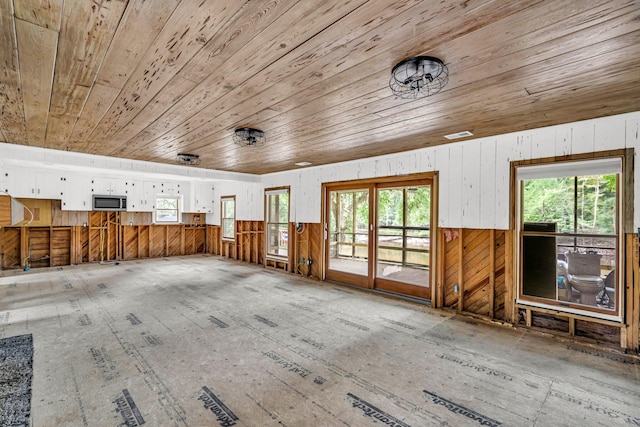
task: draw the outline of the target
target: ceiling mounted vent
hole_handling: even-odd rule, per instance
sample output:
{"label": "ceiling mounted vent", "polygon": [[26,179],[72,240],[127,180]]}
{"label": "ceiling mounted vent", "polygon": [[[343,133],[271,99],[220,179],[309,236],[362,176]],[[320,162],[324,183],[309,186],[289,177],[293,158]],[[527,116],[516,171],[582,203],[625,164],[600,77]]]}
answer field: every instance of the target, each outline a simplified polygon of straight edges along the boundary
{"label": "ceiling mounted vent", "polygon": [[262,146],[266,143],[266,138],[264,132],[256,129],[250,128],[240,128],[235,130],[233,138],[234,143],[241,146],[246,146],[257,147]]}
{"label": "ceiling mounted vent", "polygon": [[176,162],[179,164],[194,166],[199,165],[200,163],[200,156],[195,154],[179,153],[176,158]]}
{"label": "ceiling mounted vent", "polygon": [[394,95],[404,99],[413,99],[426,97],[438,93],[448,82],[448,69],[440,59],[428,56],[417,56],[402,61],[396,65],[392,70],[389,85]]}
{"label": "ceiling mounted vent", "polygon": [[443,136],[447,139],[455,139],[472,136],[474,134],[468,131],[464,131],[456,133]]}

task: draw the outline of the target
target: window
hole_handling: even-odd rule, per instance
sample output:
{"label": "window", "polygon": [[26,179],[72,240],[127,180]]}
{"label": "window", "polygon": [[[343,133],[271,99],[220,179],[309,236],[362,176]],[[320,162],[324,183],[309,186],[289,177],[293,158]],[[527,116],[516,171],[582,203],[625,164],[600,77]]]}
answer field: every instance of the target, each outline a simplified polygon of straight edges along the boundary
{"label": "window", "polygon": [[284,258],[288,257],[288,248],[289,238],[288,234],[289,218],[289,193],[288,189],[275,189],[266,191],[266,206],[267,256],[271,257]]}
{"label": "window", "polygon": [[235,240],[235,195],[230,197],[221,197],[222,233],[222,238],[226,240]]}
{"label": "window", "polygon": [[519,298],[521,302],[548,305],[570,312],[588,311],[597,317],[617,317],[620,312],[621,293],[619,287],[621,273],[617,267],[621,265],[621,252],[619,248],[621,237],[620,223],[621,211],[620,178],[622,170],[621,158],[606,159],[517,167],[519,211]]}
{"label": "window", "polygon": [[179,197],[175,196],[164,196],[156,198],[155,211],[155,223],[179,223],[180,213],[180,201]]}

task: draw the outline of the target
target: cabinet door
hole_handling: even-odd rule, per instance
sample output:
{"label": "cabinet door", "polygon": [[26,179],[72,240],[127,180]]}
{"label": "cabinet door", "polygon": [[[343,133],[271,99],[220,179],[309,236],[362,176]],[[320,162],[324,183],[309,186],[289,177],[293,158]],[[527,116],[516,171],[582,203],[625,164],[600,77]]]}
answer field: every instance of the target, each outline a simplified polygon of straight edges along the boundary
{"label": "cabinet door", "polygon": [[88,211],[92,210],[92,178],[88,176],[78,175],[71,175],[67,177],[66,176],[64,193],[62,197],[62,210]]}
{"label": "cabinet door", "polygon": [[185,190],[186,184],[178,182],[168,181],[163,181],[156,185],[157,194],[161,194],[173,196],[181,195],[185,193],[184,188]]}
{"label": "cabinet door", "polygon": [[197,183],[194,185],[195,201],[195,206],[196,212],[203,213],[213,213],[214,201],[214,189],[213,184],[209,183]]}
{"label": "cabinet door", "polygon": [[66,182],[66,176],[59,172],[50,172],[46,171],[44,172],[39,172],[35,174],[35,181],[34,192],[36,198],[47,199],[62,200],[67,187]]}
{"label": "cabinet door", "polygon": [[7,182],[8,170],[7,172],[6,166],[2,165],[0,165],[0,195],[5,194],[3,193],[8,193]]}
{"label": "cabinet door", "polygon": [[139,212],[141,208],[144,195],[143,181],[134,179],[132,180],[126,180],[123,186],[124,190],[122,194],[127,197],[127,211]]}
{"label": "cabinet door", "polygon": [[106,177],[96,176],[91,178],[91,193],[95,195],[112,195],[111,188],[111,179]]}
{"label": "cabinet door", "polygon": [[142,185],[143,185],[143,189],[141,197],[138,206],[135,210],[142,212],[153,212],[155,204],[155,200],[158,189],[159,183],[152,181],[144,181]]}
{"label": "cabinet door", "polygon": [[6,189],[9,195],[16,198],[36,198],[37,193],[36,190],[36,173],[33,172],[25,173],[25,169],[22,169],[15,166],[6,166],[5,179],[6,177]]}

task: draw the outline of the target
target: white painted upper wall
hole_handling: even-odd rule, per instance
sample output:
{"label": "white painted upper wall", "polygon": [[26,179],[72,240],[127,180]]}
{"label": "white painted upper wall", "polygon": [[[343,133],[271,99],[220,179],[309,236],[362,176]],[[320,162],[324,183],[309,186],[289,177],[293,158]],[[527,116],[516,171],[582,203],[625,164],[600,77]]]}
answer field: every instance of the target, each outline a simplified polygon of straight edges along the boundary
{"label": "white painted upper wall", "polygon": [[[450,228],[508,229],[510,214],[510,162],[517,160],[523,160],[627,148],[634,148],[636,159],[640,145],[640,112],[626,114],[484,138],[470,140],[396,154],[261,176],[264,187],[291,185],[291,222],[318,222],[321,218],[321,187],[323,182],[343,181],[427,172],[439,172],[439,226]],[[640,167],[634,170],[634,228],[640,227]]]}
{"label": "white painted upper wall", "polygon": [[[82,185],[86,179],[96,173],[122,184],[134,177],[143,181],[150,180],[170,182],[201,181],[211,183],[214,188],[212,213],[207,214],[207,223],[220,224],[220,196],[236,196],[236,219],[241,220],[264,220],[264,188],[290,186],[290,218],[292,222],[319,223],[321,218],[321,193],[322,183],[402,175],[425,172],[439,172],[439,227],[455,228],[509,229],[510,212],[510,162],[514,161],[634,147],[636,159],[640,145],[640,112],[627,114],[453,143],[396,154],[259,176],[89,155],[6,144],[0,144],[0,169],[10,167],[26,181],[37,169],[64,170],[69,179],[66,183],[68,191],[89,191]],[[634,228],[640,227],[640,167],[634,170]],[[193,190],[194,185],[186,185],[185,199],[192,199],[198,195],[187,193]],[[11,194],[17,197],[30,197],[30,194]],[[0,174],[1,185],[4,174]]]}

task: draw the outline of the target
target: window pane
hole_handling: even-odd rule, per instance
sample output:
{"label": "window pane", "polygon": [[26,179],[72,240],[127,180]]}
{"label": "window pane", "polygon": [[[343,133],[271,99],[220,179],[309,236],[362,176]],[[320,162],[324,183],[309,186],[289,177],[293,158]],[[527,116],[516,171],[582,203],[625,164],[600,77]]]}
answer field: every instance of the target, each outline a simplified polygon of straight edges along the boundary
{"label": "window pane", "polygon": [[235,237],[235,219],[231,218],[225,218],[223,221],[223,236],[221,237],[228,239],[234,239]]}
{"label": "window pane", "polygon": [[178,207],[178,200],[174,198],[158,198],[156,201],[156,207],[159,209],[177,209]]}
{"label": "window pane", "polygon": [[574,232],[574,177],[568,177],[566,178],[550,178],[527,180],[523,182],[523,187],[522,194],[523,204],[522,219],[523,223],[529,222],[534,223],[556,223],[558,232],[569,233]]}
{"label": "window pane", "polygon": [[605,175],[536,179],[523,181],[523,207],[522,218],[523,222],[556,222],[559,232],[565,233],[616,234],[616,175]]}
{"label": "window pane", "polygon": [[[569,303],[579,306],[615,312],[618,308],[616,303],[619,293],[620,272],[616,270],[616,263],[619,256],[617,230],[617,173],[553,178],[528,179],[521,181],[522,196],[521,237],[521,295],[560,302],[564,307]],[[558,170],[563,172],[562,165],[557,165]]]}
{"label": "window pane", "polygon": [[160,222],[177,222],[177,210],[156,209],[156,220]]}
{"label": "window pane", "polygon": [[339,215],[340,223],[340,232],[345,233],[352,233],[355,231],[354,228],[353,213],[354,207],[354,193],[340,193],[340,206],[339,204],[340,211]]}
{"label": "window pane", "polygon": [[596,176],[582,176],[577,178],[577,212],[578,232],[593,234],[615,234],[616,188],[616,175],[598,175]]}
{"label": "window pane", "polygon": [[284,256],[286,257],[288,253],[288,224],[273,223],[268,225],[267,234],[267,252],[269,255]]}
{"label": "window pane", "polygon": [[288,216],[289,212],[288,205],[289,198],[287,193],[282,193],[280,194],[272,194],[268,195],[267,200],[268,205],[267,212],[267,222],[275,222],[288,223],[289,219]]}
{"label": "window pane", "polygon": [[277,218],[278,218],[278,222],[283,223],[289,223],[289,205],[288,207],[289,198],[288,194],[280,194],[278,199],[278,203],[279,211]]}
{"label": "window pane", "polygon": [[383,189],[378,191],[378,222],[380,226],[403,226],[404,220],[403,189]]}
{"label": "window pane", "polygon": [[421,227],[428,228],[430,225],[430,186],[422,186],[420,187],[411,187],[407,188],[407,219],[406,226],[415,227]]}
{"label": "window pane", "polygon": [[223,210],[225,219],[226,218],[234,218],[235,216],[235,201],[233,200],[225,200],[224,203],[224,208]]}
{"label": "window pane", "polygon": [[267,254],[282,257],[288,257],[288,233],[289,211],[289,194],[287,192],[267,195],[267,248]]}

